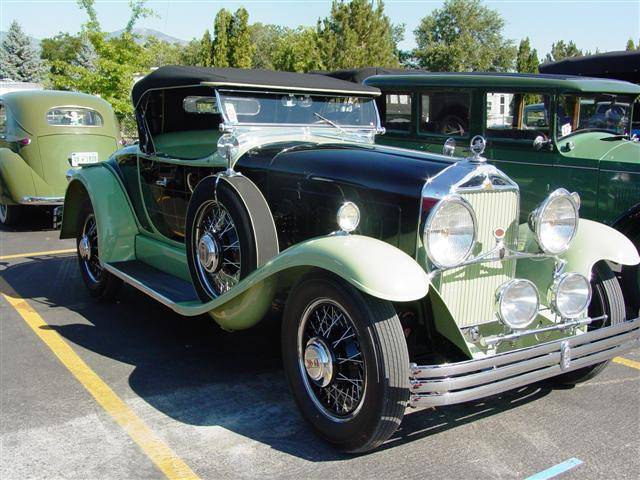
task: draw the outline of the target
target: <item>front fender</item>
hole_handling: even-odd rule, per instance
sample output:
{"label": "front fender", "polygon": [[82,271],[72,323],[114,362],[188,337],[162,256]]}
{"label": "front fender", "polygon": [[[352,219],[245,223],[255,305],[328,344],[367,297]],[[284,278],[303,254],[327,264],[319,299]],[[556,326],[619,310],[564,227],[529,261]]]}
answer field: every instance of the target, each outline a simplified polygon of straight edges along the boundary
{"label": "front fender", "polygon": [[279,279],[291,274],[298,276],[312,268],[316,268],[331,272],[365,293],[380,299],[396,302],[414,301],[425,297],[429,291],[430,281],[424,270],[409,256],[395,247],[374,238],[355,235],[344,236],[336,235],[307,240],[285,250],[248,276],[232,289],[219,297],[203,304],[176,305],[175,311],[190,316],[208,313],[224,328],[234,330],[247,328],[258,322],[264,313],[264,305],[269,305]]}
{"label": "front fender", "polygon": [[4,204],[13,204],[18,203],[26,196],[33,196],[36,192],[31,168],[24,160],[21,156],[7,148],[0,149],[0,196]]}
{"label": "front fender", "polygon": [[82,201],[88,196],[94,209],[98,231],[98,239],[100,247],[100,257],[102,262],[115,262],[135,259],[135,238],[139,231],[133,212],[126,193],[114,172],[104,162],[94,165],[78,169],[71,178],[66,190],[60,238],[75,238],[77,234],[77,220]]}
{"label": "front fender", "polygon": [[562,258],[567,261],[566,271],[575,271],[589,276],[594,264],[599,261],[604,260],[623,265],[635,265],[640,263],[640,257],[636,248],[628,238],[618,231],[606,225],[586,219],[580,219],[577,232],[568,251],[563,254]]}

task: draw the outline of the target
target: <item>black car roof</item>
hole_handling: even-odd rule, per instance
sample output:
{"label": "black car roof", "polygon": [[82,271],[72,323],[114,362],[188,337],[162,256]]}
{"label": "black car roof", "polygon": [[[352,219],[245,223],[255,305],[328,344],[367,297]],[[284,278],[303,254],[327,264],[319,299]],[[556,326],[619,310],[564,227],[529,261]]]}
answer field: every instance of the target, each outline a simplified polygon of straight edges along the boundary
{"label": "black car roof", "polygon": [[255,88],[275,90],[313,92],[354,95],[360,95],[375,96],[381,94],[377,88],[354,83],[322,75],[275,71],[263,69],[249,69],[179,66],[165,66],[157,69],[140,80],[134,85],[132,93],[133,104],[137,105],[141,97],[149,90],[188,86],[223,86],[245,88]]}
{"label": "black car roof", "polygon": [[640,51],[615,51],[606,53],[577,57],[573,57],[554,62],[543,63],[539,67],[540,73],[556,73],[585,76],[616,78],[614,79],[624,80],[636,83],[640,83]]}

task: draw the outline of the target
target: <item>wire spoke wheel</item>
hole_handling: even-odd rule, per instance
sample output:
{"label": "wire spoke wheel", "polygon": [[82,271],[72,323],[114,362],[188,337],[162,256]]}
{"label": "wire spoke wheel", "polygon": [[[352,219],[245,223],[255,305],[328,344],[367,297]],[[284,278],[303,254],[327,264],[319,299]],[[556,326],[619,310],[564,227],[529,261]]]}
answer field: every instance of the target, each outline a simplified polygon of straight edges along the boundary
{"label": "wire spoke wheel", "polygon": [[239,235],[235,224],[228,210],[221,204],[212,200],[201,205],[196,217],[194,241],[194,246],[196,251],[195,263],[206,290],[212,297],[216,297],[228,291],[240,281],[241,273],[241,251]]}
{"label": "wire spoke wheel", "polygon": [[81,265],[92,282],[99,283],[104,279],[104,270],[100,262],[99,255],[97,226],[95,216],[92,212],[91,214],[87,215],[83,225],[81,237],[78,244],[78,249]]}
{"label": "wire spoke wheel", "polygon": [[303,314],[298,331],[298,355],[299,365],[307,392],[320,411],[337,422],[347,420],[357,414],[363,401],[366,383],[366,365],[354,324],[344,308],[338,303],[327,298],[316,300],[307,307]]}

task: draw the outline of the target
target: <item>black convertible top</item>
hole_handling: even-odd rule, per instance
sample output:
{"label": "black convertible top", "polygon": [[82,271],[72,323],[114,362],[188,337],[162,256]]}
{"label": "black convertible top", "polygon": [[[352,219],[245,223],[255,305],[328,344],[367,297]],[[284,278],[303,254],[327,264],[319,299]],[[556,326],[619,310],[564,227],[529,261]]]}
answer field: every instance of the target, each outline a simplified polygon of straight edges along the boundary
{"label": "black convertible top", "polygon": [[317,73],[338,79],[344,80],[357,83],[363,83],[366,78],[377,75],[407,74],[412,72],[415,73],[419,71],[409,71],[405,69],[401,69],[377,67],[363,67],[363,68],[329,71],[324,71],[312,72]]}
{"label": "black convertible top", "polygon": [[307,74],[275,71],[263,69],[212,68],[184,66],[165,66],[159,68],[138,81],[134,86],[132,92],[132,99],[135,107],[145,92],[154,89],[188,86],[224,86],[242,88],[255,88],[275,90],[315,92],[374,96],[380,94],[379,89],[317,74]]}
{"label": "black convertible top", "polygon": [[618,79],[640,84],[640,51],[616,51],[600,54],[568,58],[557,62],[544,63],[539,66],[540,73],[559,74],[564,74]]}

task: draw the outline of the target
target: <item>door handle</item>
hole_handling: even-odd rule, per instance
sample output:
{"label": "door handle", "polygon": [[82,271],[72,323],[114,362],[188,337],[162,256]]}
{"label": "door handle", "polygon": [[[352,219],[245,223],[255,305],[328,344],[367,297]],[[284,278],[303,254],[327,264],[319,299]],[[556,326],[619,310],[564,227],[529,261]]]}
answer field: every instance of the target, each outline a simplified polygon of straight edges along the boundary
{"label": "door handle", "polygon": [[158,180],[154,183],[159,186],[166,187],[168,182],[167,178],[165,177],[164,177],[160,180]]}

